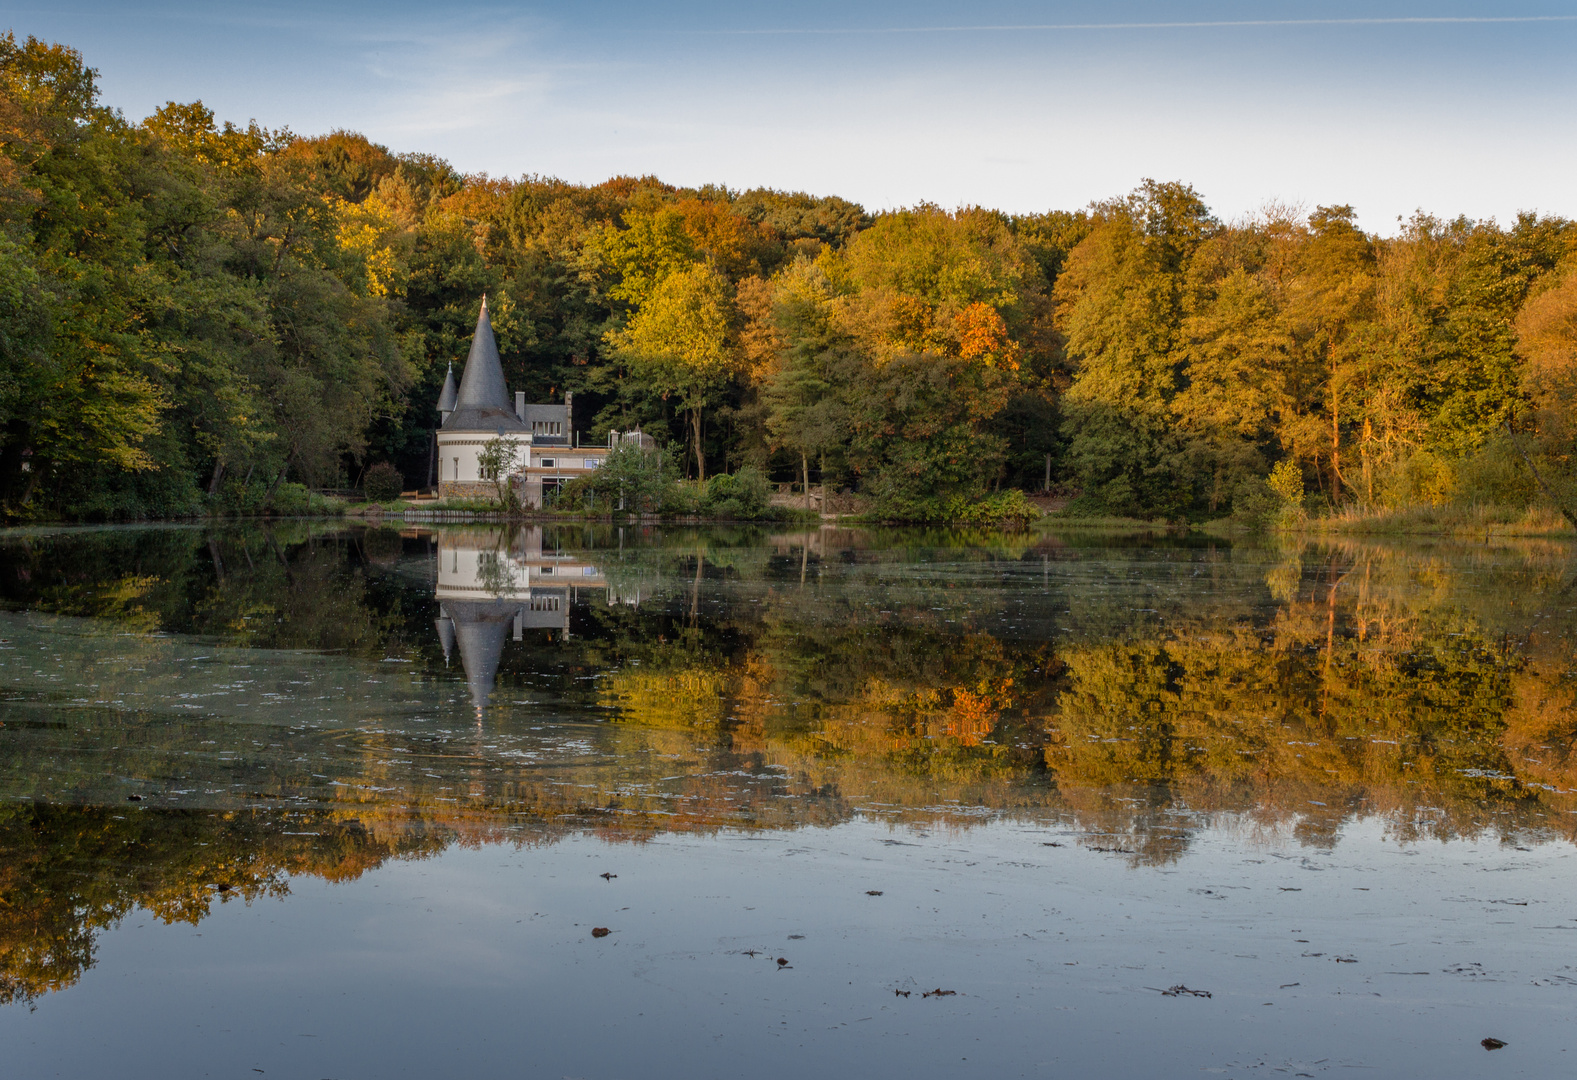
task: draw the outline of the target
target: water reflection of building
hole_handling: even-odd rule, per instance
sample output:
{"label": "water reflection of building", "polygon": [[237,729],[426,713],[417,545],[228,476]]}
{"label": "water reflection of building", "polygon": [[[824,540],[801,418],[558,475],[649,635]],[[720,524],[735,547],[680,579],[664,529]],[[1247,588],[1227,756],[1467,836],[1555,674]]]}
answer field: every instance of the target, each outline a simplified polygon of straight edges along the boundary
{"label": "water reflection of building", "polygon": [[479,719],[492,694],[506,640],[521,641],[526,630],[548,630],[569,637],[571,608],[588,591],[602,592],[610,602],[618,602],[601,568],[580,551],[563,551],[544,544],[542,527],[522,527],[514,529],[450,531],[437,534],[437,577],[435,593],[441,607],[436,627],[448,663],[457,652]]}

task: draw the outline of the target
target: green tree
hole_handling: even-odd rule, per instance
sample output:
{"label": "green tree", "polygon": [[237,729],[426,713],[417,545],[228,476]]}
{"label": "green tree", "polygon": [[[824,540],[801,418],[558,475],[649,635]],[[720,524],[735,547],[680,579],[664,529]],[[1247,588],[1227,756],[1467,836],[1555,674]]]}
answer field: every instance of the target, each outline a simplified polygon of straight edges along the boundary
{"label": "green tree", "polygon": [[[784,274],[776,291],[775,315],[785,346],[780,363],[763,389],[767,428],[775,448],[786,448],[798,456],[806,510],[810,509],[809,460],[814,457],[824,462],[826,454],[839,452],[847,441],[848,411],[842,386],[837,385],[838,369],[849,367],[849,346],[837,330],[829,309],[830,291],[825,277],[818,268],[803,260]],[[822,464],[823,493],[825,497],[825,468]]]}
{"label": "green tree", "polygon": [[512,476],[520,454],[520,443],[514,438],[500,436],[488,441],[478,453],[478,465],[481,476],[493,483],[500,505],[512,508],[516,502],[511,484]]}

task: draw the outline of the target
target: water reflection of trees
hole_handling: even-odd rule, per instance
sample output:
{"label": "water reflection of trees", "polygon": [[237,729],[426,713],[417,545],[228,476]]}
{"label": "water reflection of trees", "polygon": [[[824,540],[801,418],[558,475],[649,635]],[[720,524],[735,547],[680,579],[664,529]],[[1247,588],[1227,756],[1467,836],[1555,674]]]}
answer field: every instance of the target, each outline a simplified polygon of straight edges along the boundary
{"label": "water reflection of trees", "polygon": [[[0,579],[8,605],[116,620],[120,630],[197,632],[225,646],[318,650],[347,667],[400,659],[382,696],[345,713],[350,729],[276,731],[273,745],[221,763],[192,754],[193,746],[227,737],[225,724],[105,707],[90,713],[97,738],[117,745],[124,775],[200,779],[220,794],[206,810],[122,806],[73,727],[36,722],[50,702],[7,703],[1,784],[10,798],[38,798],[41,775],[55,777],[50,802],[15,803],[0,822],[0,972],[13,999],[68,984],[91,961],[92,933],[138,905],[168,919],[200,919],[214,901],[285,889],[289,874],[351,876],[382,861],[458,843],[549,839],[570,830],[632,840],[659,832],[828,825],[861,814],[926,826],[1007,814],[1079,831],[1087,844],[1126,851],[1136,863],[1177,859],[1199,827],[1215,823],[1326,847],[1354,817],[1377,816],[1398,839],[1491,835],[1507,841],[1573,836],[1577,725],[1565,547],[1536,544],[1496,549],[1340,544],[1291,550],[1094,548],[1046,540],[936,554],[937,537],[910,550],[861,536],[598,532],[567,528],[540,541],[598,562],[609,593],[575,608],[573,635],[527,635],[503,648],[498,698],[546,694],[576,725],[572,748],[528,742],[541,715],[495,706],[480,729],[432,731],[400,723],[385,703],[445,680],[424,533],[108,534],[98,545],[30,540]],[[152,669],[172,638],[133,637]]]}
{"label": "water reflection of trees", "polygon": [[504,829],[403,829],[394,836],[374,836],[353,819],[321,812],[227,812],[31,804],[0,807],[0,1005],[23,1002],[74,984],[93,963],[96,934],[138,908],[167,923],[197,924],[218,904],[287,895],[291,875],[309,874],[331,880],[352,879],[388,858],[433,853],[457,841],[474,843],[503,839]]}

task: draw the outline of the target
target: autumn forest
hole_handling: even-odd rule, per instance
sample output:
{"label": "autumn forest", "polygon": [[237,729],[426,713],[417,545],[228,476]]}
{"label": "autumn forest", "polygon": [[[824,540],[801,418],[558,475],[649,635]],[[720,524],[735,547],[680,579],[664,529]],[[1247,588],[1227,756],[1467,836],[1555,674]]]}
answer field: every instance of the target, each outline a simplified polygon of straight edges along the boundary
{"label": "autumn forest", "polygon": [[1269,207],[1244,220],[1222,220],[1187,183],[1152,181],[1087,208],[1026,214],[924,205],[877,213],[832,195],[669,185],[653,177],[617,177],[599,184],[462,174],[429,154],[392,151],[350,131],[313,136],[219,120],[201,102],[171,103],[135,123],[102,99],[89,61],[67,46],[0,36],[0,512],[8,519],[122,519],[292,509],[310,489],[355,487],[370,464],[391,462],[409,488],[429,484],[436,398],[449,364],[462,362],[485,293],[510,386],[546,403],[572,392],[582,438],[639,427],[657,436],[690,478],[754,468],[776,483],[807,481],[857,493],[888,520],[949,520],[971,505],[1015,491],[1054,490],[1084,514],[1201,521],[1278,506],[1316,514],[1347,508],[1560,504],[1572,478],[1577,396],[1577,227],[1530,211],[1510,223],[1416,215],[1385,237],[1360,227],[1353,206]]}

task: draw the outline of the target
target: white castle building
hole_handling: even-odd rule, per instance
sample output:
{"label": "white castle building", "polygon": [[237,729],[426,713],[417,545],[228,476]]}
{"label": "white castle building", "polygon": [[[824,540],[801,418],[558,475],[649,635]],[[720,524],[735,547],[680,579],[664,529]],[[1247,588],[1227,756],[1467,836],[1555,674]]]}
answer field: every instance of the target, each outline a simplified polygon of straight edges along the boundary
{"label": "white castle building", "polygon": [[572,394],[566,390],[564,404],[526,404],[524,393],[509,394],[484,296],[471,346],[457,388],[450,369],[438,402],[442,425],[437,433],[437,477],[440,497],[496,498],[493,478],[482,475],[478,457],[489,442],[502,437],[514,443],[518,453],[512,476],[526,506],[540,509],[544,492],[600,467],[619,435],[610,436],[608,446],[582,446],[574,425]]}

